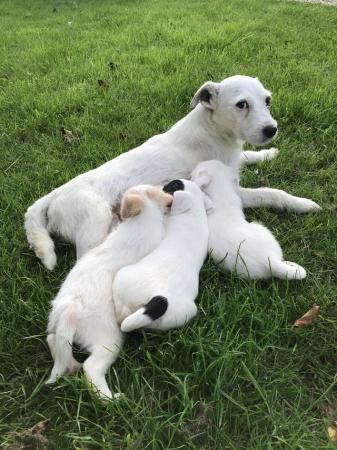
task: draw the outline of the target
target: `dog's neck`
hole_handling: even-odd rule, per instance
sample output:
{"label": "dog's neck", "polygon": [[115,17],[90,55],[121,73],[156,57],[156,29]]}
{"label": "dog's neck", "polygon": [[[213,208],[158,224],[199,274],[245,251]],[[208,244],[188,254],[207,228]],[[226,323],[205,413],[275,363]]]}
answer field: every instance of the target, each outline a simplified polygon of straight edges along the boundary
{"label": "dog's neck", "polygon": [[212,120],[211,116],[211,112],[201,105],[197,105],[193,110],[171,128],[170,133],[174,138],[175,141],[181,143],[195,154],[195,158],[199,161],[213,159],[217,159],[234,168],[239,168],[240,154],[243,148],[244,142],[235,137],[231,130],[222,129],[221,133]]}

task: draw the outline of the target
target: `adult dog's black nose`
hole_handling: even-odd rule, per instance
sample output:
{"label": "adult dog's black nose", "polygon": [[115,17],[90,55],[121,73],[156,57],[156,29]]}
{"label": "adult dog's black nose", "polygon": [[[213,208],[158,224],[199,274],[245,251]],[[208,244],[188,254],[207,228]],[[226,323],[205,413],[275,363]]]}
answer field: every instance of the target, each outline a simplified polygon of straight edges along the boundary
{"label": "adult dog's black nose", "polygon": [[170,182],[163,186],[162,190],[167,193],[169,194],[173,194],[176,191],[180,190],[184,190],[184,184],[181,180],[177,179]]}
{"label": "adult dog's black nose", "polygon": [[275,135],[277,131],[277,127],[269,125],[269,126],[264,127],[262,130],[263,135],[267,138],[271,138]]}

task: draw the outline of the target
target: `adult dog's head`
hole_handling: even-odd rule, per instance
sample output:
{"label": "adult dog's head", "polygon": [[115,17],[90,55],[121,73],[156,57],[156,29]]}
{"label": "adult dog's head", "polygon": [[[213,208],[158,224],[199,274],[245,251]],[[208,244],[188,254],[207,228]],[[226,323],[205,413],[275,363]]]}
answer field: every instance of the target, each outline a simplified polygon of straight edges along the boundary
{"label": "adult dog's head", "polygon": [[263,145],[273,140],[277,135],[278,130],[277,123],[270,114],[271,93],[265,89],[258,79],[246,76],[237,75],[227,78],[219,83],[209,81],[200,87],[193,98],[191,105],[194,107],[199,104],[209,112],[211,122],[216,128],[217,132],[254,145]]}

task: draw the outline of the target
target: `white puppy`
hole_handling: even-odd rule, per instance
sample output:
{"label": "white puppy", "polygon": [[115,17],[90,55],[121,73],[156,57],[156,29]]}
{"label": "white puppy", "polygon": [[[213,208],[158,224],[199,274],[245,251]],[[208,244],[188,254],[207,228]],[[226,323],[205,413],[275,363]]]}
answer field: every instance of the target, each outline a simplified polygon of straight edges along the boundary
{"label": "white puppy", "polygon": [[199,278],[200,269],[207,254],[208,230],[206,212],[205,208],[209,208],[210,201],[193,182],[185,180],[174,180],[163,188],[166,192],[175,192],[170,214],[167,218],[167,225],[165,237],[156,249],[136,264],[124,268],[117,273],[113,286],[113,295],[116,315],[121,324],[121,330],[125,332],[144,327],[165,330],[182,325],[194,316],[197,311],[194,301],[198,294]]}
{"label": "white puppy", "polygon": [[71,344],[75,342],[89,351],[91,355],[84,361],[84,371],[87,378],[93,385],[100,395],[111,398],[112,396],[105,379],[105,375],[109,367],[115,360],[122,344],[122,334],[115,317],[112,299],[112,284],[115,273],[124,266],[136,262],[156,247],[164,236],[164,222],[163,215],[166,208],[172,203],[173,197],[159,188],[144,185],[129,189],[123,197],[121,208],[121,215],[124,220],[106,239],[101,245],[87,253],[74,267],[69,273],[53,303],[49,319],[47,341],[54,360],[54,365],[48,383],[53,383],[60,376],[67,372],[75,372],[81,365],[73,358]]}
{"label": "white puppy", "polygon": [[284,279],[301,279],[306,277],[306,271],[300,266],[291,262],[284,261],[281,248],[273,234],[264,226],[255,222],[250,223],[246,221],[242,208],[242,202],[237,191],[237,175],[233,169],[217,161],[207,161],[199,164],[192,173],[192,178],[210,198],[214,205],[214,211],[208,216],[209,234],[209,249],[213,258],[225,269],[229,270],[244,278],[263,279],[273,276]]}
{"label": "white puppy", "polygon": [[[56,255],[50,233],[54,233],[75,244],[78,258],[104,240],[114,222],[114,209],[118,206],[121,196],[130,187],[141,183],[162,184],[175,178],[189,178],[194,167],[203,160],[216,159],[224,162],[232,167],[237,174],[240,164],[248,164],[267,159],[271,159],[277,155],[277,149],[242,152],[244,141],[258,146],[266,144],[277,136],[277,124],[269,112],[270,94],[257,79],[245,76],[235,76],[226,79],[219,83],[207,82],[196,93],[192,101],[193,110],[185,117],[165,133],[153,137],[137,148],[123,154],[95,169],[80,175],[36,201],[27,211],[25,218],[25,229],[29,244],[48,269],[52,270],[56,264]],[[310,200],[294,197],[280,190],[266,188],[258,189],[247,189],[241,188],[240,193],[244,207],[269,206],[303,212],[320,208],[317,204]]]}

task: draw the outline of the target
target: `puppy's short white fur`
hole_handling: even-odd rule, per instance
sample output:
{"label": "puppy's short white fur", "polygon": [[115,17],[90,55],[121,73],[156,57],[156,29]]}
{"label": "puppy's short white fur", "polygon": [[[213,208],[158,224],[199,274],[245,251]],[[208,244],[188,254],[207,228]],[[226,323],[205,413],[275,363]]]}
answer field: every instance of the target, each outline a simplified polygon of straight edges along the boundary
{"label": "puppy's short white fur", "polygon": [[101,245],[90,251],[79,261],[69,273],[58,294],[52,303],[52,310],[49,317],[47,341],[54,361],[54,365],[48,383],[52,383],[60,376],[67,372],[75,372],[81,365],[73,358],[71,344],[75,342],[89,351],[90,355],[84,363],[84,371],[87,378],[101,396],[113,397],[105,379],[106,371],[115,360],[122,344],[122,335],[114,313],[112,298],[112,287],[113,277],[120,268],[136,262],[156,247],[164,236],[164,222],[163,215],[166,207],[172,203],[172,196],[153,186],[137,186],[127,191],[123,198],[121,208],[121,215],[124,220],[106,239]]}
{"label": "puppy's short white fur", "polygon": [[[270,94],[257,79],[245,76],[233,76],[219,83],[207,82],[197,92],[192,101],[193,110],[185,117],[165,133],[153,137],[137,148],[125,153],[95,169],[80,175],[36,201],[27,211],[25,218],[25,228],[28,242],[46,267],[52,270],[57,262],[51,232],[75,244],[78,258],[104,240],[115,221],[113,211],[119,203],[122,195],[129,187],[139,184],[162,184],[175,178],[189,178],[192,170],[200,161],[216,159],[226,163],[238,174],[240,164],[248,164],[267,159],[271,159],[277,155],[277,149],[242,152],[243,144],[247,142],[256,145],[262,145],[271,141],[277,135],[277,123],[272,117],[268,107]],[[267,188],[257,189],[247,189],[241,188],[239,192],[244,207],[269,206],[303,212],[320,208],[317,204],[309,200],[292,196],[282,191]]]}
{"label": "puppy's short white fur", "polygon": [[294,263],[284,261],[281,248],[273,234],[264,226],[255,222],[250,223],[246,221],[242,208],[242,202],[237,190],[237,175],[233,169],[217,161],[207,161],[199,164],[192,173],[192,178],[210,198],[214,205],[214,210],[208,215],[209,235],[209,249],[213,258],[225,269],[229,270],[244,278],[261,279],[268,278],[272,276],[284,279],[301,279],[306,277],[305,269]]}
{"label": "puppy's short white fur", "polygon": [[182,180],[184,189],[175,191],[170,214],[167,218],[167,226],[164,238],[156,249],[136,264],[124,268],[117,273],[113,286],[113,293],[116,315],[121,322],[121,330],[127,332],[142,327],[164,330],[180,326],[192,318],[196,314],[197,309],[194,301],[198,294],[199,280],[199,272],[207,253],[208,228],[205,208],[209,208],[209,200],[192,181]]}

